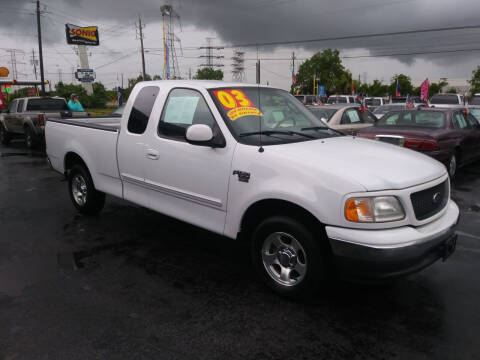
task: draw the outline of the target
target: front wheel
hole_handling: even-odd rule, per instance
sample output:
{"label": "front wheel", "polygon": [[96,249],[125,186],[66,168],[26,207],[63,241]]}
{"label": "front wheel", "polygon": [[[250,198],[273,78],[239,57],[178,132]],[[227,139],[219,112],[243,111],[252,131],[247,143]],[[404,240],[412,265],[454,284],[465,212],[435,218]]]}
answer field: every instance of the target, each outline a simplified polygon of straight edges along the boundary
{"label": "front wheel", "polygon": [[69,191],[71,199],[74,205],[79,212],[88,215],[93,215],[99,213],[104,206],[105,200],[105,194],[96,190],[91,177],[87,169],[81,165],[75,165],[69,172]]}
{"label": "front wheel", "polygon": [[275,216],[265,220],[259,224],[253,234],[252,253],[253,264],[262,280],[273,290],[278,294],[290,297],[300,297],[314,293],[326,282],[326,254],[322,249],[320,241],[324,239],[316,239],[313,233],[302,223],[292,218],[284,216]]}

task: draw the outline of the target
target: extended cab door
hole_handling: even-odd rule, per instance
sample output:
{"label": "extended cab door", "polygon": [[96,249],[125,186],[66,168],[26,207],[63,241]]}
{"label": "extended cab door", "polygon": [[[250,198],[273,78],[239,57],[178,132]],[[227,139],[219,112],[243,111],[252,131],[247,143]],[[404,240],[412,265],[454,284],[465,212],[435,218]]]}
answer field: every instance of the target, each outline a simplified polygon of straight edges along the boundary
{"label": "extended cab door", "polygon": [[147,138],[147,128],[150,122],[154,121],[152,112],[160,90],[158,86],[147,86],[140,88],[139,92],[130,94],[134,101],[129,112],[128,103],[123,115],[128,117],[122,124],[121,132],[119,137],[117,151],[119,171],[123,184],[123,196],[125,199],[147,207],[149,206],[149,196],[145,188],[145,165],[144,160]]}
{"label": "extended cab door", "polygon": [[147,145],[143,162],[145,170],[145,180],[151,201],[150,208],[218,233],[223,233],[226,215],[228,187],[234,148],[235,144],[227,144],[223,147],[214,148],[187,143],[185,139],[186,129],[193,124],[205,124],[211,128],[215,137],[225,139],[214,115],[220,116],[209,94],[204,90],[199,90],[191,88],[172,88],[167,95],[160,118],[149,127]]}

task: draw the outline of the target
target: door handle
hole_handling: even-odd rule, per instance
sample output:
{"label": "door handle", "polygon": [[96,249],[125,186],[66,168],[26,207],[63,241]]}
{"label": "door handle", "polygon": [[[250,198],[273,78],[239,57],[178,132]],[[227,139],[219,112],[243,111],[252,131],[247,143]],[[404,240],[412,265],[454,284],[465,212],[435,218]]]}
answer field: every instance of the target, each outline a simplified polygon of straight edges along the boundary
{"label": "door handle", "polygon": [[158,160],[159,156],[159,152],[153,149],[147,149],[146,156],[149,159],[154,160]]}

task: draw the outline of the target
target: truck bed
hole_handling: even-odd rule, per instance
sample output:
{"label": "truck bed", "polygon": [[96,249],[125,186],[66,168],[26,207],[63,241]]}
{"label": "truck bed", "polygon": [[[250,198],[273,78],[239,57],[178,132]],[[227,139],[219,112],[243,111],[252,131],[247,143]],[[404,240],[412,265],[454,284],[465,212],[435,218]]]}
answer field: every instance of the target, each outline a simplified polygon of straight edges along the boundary
{"label": "truck bed", "polygon": [[91,174],[96,188],[101,191],[117,196],[122,197],[122,185],[120,179],[117,162],[117,144],[120,127],[121,118],[116,117],[106,118],[104,117],[100,118],[88,117],[90,118],[62,119],[47,119],[45,132],[46,136],[47,150],[47,154],[54,169],[62,173],[65,173],[65,160],[68,153],[74,153],[81,157],[86,164]]}
{"label": "truck bed", "polygon": [[65,118],[61,119],[53,118],[47,118],[48,121],[56,122],[68,125],[84,127],[110,131],[119,131],[120,127],[121,117],[85,117],[83,118]]}

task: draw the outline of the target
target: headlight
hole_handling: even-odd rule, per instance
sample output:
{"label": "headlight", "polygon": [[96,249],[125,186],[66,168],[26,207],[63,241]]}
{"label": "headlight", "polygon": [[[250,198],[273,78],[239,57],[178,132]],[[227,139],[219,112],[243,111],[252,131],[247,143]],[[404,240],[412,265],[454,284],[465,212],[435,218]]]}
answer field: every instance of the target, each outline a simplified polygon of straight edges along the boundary
{"label": "headlight", "polygon": [[366,197],[352,198],[348,199],[345,205],[345,216],[348,221],[355,222],[365,222],[369,223],[376,222],[388,222],[401,220],[405,218],[405,213],[401,204],[397,198],[393,196],[381,196],[377,197]]}

